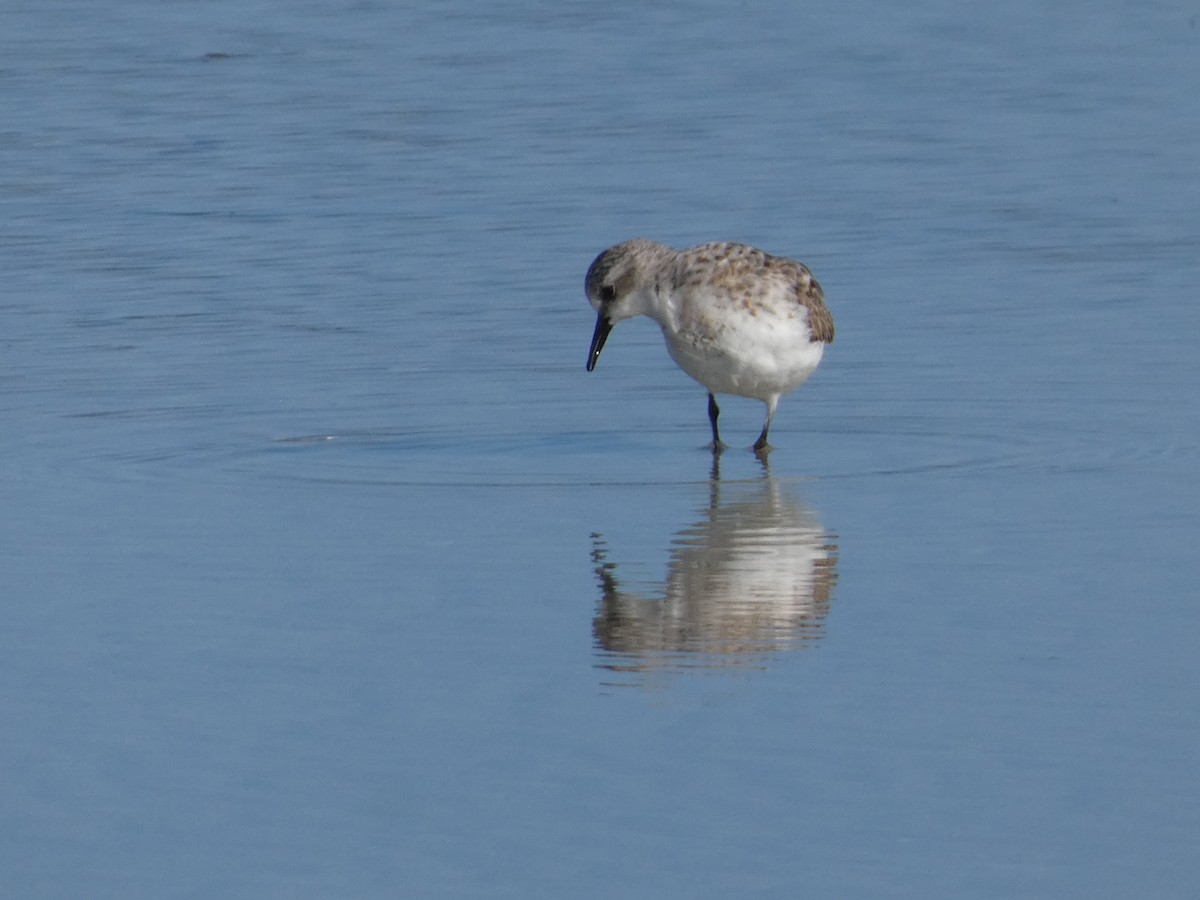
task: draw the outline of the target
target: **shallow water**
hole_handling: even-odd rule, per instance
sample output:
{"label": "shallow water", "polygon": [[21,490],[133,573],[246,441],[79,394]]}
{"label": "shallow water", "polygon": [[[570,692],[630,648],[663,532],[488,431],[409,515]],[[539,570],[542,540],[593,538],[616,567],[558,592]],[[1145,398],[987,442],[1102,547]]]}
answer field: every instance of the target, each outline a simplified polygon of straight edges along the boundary
{"label": "shallow water", "polygon": [[[1197,508],[1200,232],[1200,35],[1194,10],[1175,4],[1017,5],[985,12],[930,1],[894,10],[865,5],[445,5],[420,13],[379,5],[122,3],[53,4],[6,12],[0,74],[0,417],[0,594],[5,600],[0,642],[0,890],[9,897],[665,897],[1190,896],[1197,881]],[[621,324],[594,373],[583,373],[592,320],[581,278],[599,248],[641,233],[681,246],[719,237],[802,258],[822,281],[839,333],[814,379],[780,405],[766,467],[746,449],[761,427],[761,404],[727,399],[719,468],[706,450],[705,393],[674,368],[648,320]]]}

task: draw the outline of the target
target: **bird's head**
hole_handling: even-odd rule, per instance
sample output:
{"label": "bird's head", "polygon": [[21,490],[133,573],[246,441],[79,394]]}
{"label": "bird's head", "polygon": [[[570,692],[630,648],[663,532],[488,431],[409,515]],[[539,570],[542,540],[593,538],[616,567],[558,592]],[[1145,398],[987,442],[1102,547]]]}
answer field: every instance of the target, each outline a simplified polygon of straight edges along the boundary
{"label": "bird's head", "polygon": [[585,281],[585,290],[589,301],[597,313],[597,321],[587,361],[587,371],[593,370],[609,334],[616,323],[623,319],[646,313],[649,307],[653,287],[652,268],[670,250],[663,245],[646,239],[634,239],[610,247],[602,252],[589,267]]}

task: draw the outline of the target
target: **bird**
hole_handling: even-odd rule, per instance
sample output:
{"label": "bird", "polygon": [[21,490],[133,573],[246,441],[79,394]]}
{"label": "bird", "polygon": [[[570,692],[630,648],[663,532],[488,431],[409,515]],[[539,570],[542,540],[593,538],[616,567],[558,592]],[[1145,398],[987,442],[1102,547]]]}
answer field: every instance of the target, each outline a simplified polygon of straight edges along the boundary
{"label": "bird", "polygon": [[719,433],[717,393],[757,399],[766,405],[766,420],[753,448],[760,456],[770,451],[768,436],[780,397],[802,385],[817,368],[827,345],[834,341],[834,323],[819,284],[805,265],[786,257],[771,255],[748,244],[733,242],[711,242],[680,250],[642,237],[607,247],[590,265],[585,280],[585,293],[597,316],[585,369],[593,371],[613,327],[624,319],[645,314],[660,325],[670,357],[687,374],[707,389],[713,452],[724,449]]}

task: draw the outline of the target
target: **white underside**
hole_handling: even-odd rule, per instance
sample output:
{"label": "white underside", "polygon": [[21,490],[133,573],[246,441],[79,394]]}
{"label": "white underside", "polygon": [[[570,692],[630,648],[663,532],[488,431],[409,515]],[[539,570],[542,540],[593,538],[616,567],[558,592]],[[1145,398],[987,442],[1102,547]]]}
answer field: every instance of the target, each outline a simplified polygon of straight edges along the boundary
{"label": "white underside", "polygon": [[808,341],[808,329],[801,318],[782,323],[777,320],[770,324],[753,320],[739,327],[725,329],[717,340],[701,340],[684,333],[673,334],[663,328],[669,354],[685,372],[713,393],[730,394],[768,402],[800,387],[819,365],[825,348],[825,343]]}

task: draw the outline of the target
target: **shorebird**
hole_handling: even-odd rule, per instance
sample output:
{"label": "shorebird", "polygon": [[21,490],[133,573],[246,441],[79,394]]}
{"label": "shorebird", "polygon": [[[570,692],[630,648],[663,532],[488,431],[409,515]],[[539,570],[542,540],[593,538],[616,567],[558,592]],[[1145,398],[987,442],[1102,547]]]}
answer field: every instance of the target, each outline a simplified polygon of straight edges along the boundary
{"label": "shorebird", "polygon": [[717,393],[758,399],[766,404],[766,421],[752,449],[761,454],[770,449],[768,434],[780,397],[800,386],[818,366],[826,346],[834,340],[834,323],[819,285],[805,265],[787,258],[774,256],[742,243],[712,242],[680,251],[649,239],[633,239],[605,249],[590,265],[585,282],[586,295],[598,314],[586,366],[592,372],[614,324],[626,318],[646,314],[661,326],[671,359],[708,390],[708,410],[714,452],[724,448],[719,435]]}

